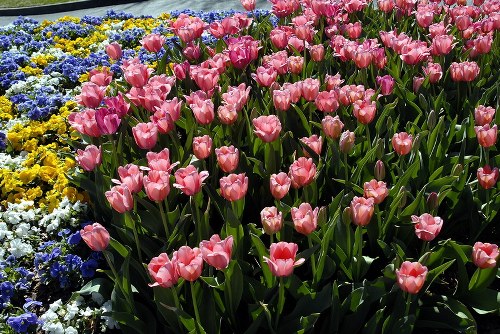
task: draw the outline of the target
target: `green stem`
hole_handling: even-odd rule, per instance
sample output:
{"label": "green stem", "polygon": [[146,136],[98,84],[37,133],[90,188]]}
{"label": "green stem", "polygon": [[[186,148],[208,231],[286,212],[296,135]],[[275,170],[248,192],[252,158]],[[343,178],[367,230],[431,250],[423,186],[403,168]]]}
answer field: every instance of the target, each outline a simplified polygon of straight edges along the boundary
{"label": "green stem", "polygon": [[111,172],[113,176],[115,173],[117,157],[116,149],[113,137],[112,135],[108,135],[108,138],[111,143],[112,150],[111,165]]}
{"label": "green stem", "polygon": [[484,147],[483,149],[484,149],[485,164],[483,165],[489,165],[489,148]]}
{"label": "green stem", "polygon": [[122,293],[126,299],[128,303],[130,308],[133,308],[133,303],[130,295],[125,292],[119,281],[118,285],[116,281],[119,277],[117,272],[110,257],[109,256],[109,252],[105,250],[102,252],[113,274],[115,283],[119,288],[119,289]]}
{"label": "green stem", "polygon": [[349,182],[348,170],[347,157],[347,153],[344,153],[344,161],[345,177],[345,185],[346,193],[348,188]]}
{"label": "green stem", "polygon": [[368,143],[368,149],[369,151],[372,147],[372,145],[370,133],[369,124],[367,124],[365,125],[366,131],[366,135]]}
{"label": "green stem", "polygon": [[[314,254],[314,252],[311,256],[311,262],[312,270],[313,278],[316,272],[316,260]],[[308,240],[309,248],[311,248],[313,247],[313,243],[311,234],[308,235]]]}
{"label": "green stem", "polygon": [[196,325],[196,329],[197,333],[201,333],[202,332],[200,328],[200,319],[197,302],[195,294],[194,284],[195,283],[191,281],[190,283],[191,287],[191,293],[193,306],[195,314]]}
{"label": "green stem", "polygon": [[[141,264],[143,263],[142,254],[141,250],[140,243],[137,231],[136,223],[135,219],[133,219],[132,215],[128,212],[125,214],[129,215],[130,218],[133,223],[133,228],[132,228],[137,251],[139,259]],[[135,210],[134,212],[136,212]]]}
{"label": "green stem", "polygon": [[285,295],[284,297],[285,288],[283,280],[283,277],[280,277],[279,280],[279,287],[278,304],[276,316],[275,325],[276,330],[278,329],[279,319],[282,312],[283,311],[284,301]]}
{"label": "green stem", "polygon": [[408,316],[409,314],[410,309],[412,302],[413,297],[412,294],[408,293],[409,292],[404,292],[405,295],[406,293],[406,298],[405,312],[405,316]]}
{"label": "green stem", "polygon": [[274,234],[271,234],[270,237],[270,244],[273,244],[274,242]]}
{"label": "green stem", "polygon": [[168,239],[170,235],[170,232],[168,226],[168,219],[166,214],[160,201],[157,202],[160,212],[164,229],[166,238]]}

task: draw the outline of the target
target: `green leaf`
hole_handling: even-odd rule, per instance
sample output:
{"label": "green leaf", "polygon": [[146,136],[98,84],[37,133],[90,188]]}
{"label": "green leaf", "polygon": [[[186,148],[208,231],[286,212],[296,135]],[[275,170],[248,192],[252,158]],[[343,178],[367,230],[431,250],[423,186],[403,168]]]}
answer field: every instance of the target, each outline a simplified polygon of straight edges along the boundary
{"label": "green leaf", "polygon": [[232,260],[229,266],[224,272],[226,280],[225,283],[224,295],[226,300],[226,306],[230,306],[228,311],[233,315],[235,315],[243,293],[243,275],[240,266],[236,260]]}
{"label": "green leaf", "polygon": [[500,292],[492,289],[485,289],[481,290],[477,290],[469,292],[463,296],[462,300],[468,305],[474,309],[477,313],[482,314],[492,313],[497,312],[500,308]]}
{"label": "green leaf", "polygon": [[427,291],[430,286],[439,275],[441,274],[453,264],[456,260],[457,259],[453,259],[429,271],[427,275],[427,282],[429,282],[425,291]]}
{"label": "green leaf", "polygon": [[263,258],[264,256],[268,257],[268,253],[267,250],[262,241],[258,236],[251,232],[250,234],[252,241],[253,244],[256,249],[258,256],[259,263],[260,263],[266,285],[269,289],[270,288],[272,287],[273,281],[272,275],[267,264]]}
{"label": "green leaf", "polygon": [[498,267],[492,267],[494,268],[489,268],[485,269],[477,268],[472,277],[469,283],[469,290],[475,290],[487,288],[495,279],[495,277],[498,271]]}

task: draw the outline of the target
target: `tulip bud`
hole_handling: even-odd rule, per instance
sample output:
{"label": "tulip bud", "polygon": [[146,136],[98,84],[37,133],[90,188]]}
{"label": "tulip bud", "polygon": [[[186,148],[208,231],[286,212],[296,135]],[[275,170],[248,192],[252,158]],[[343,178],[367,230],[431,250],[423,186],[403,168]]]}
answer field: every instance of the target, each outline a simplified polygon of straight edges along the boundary
{"label": "tulip bud", "polygon": [[461,164],[457,164],[457,166],[456,164],[452,171],[452,176],[459,176],[463,171],[463,166]]}
{"label": "tulip bud", "polygon": [[438,194],[435,192],[431,192],[428,197],[427,200],[427,206],[430,212],[431,211],[437,210],[437,209],[439,205],[439,201]]}
{"label": "tulip bud", "polygon": [[354,146],[355,142],[355,136],[354,132],[351,132],[347,130],[341,134],[339,146],[340,146],[340,150],[342,153],[347,154],[351,152]]}
{"label": "tulip bud", "polygon": [[399,194],[402,194],[399,204],[399,208],[403,208],[406,204],[407,198],[407,192],[405,187],[403,185],[400,189]]}
{"label": "tulip bud", "polygon": [[346,225],[350,225],[351,223],[351,209],[350,207],[346,207],[343,212],[342,216],[342,220]]}
{"label": "tulip bud", "polygon": [[427,123],[429,131],[431,131],[435,128],[437,119],[436,118],[436,112],[433,110],[431,110],[431,112],[429,114]]}
{"label": "tulip bud", "polygon": [[385,177],[385,166],[383,162],[384,161],[378,160],[375,165],[374,170],[374,175],[377,180],[383,180]]}

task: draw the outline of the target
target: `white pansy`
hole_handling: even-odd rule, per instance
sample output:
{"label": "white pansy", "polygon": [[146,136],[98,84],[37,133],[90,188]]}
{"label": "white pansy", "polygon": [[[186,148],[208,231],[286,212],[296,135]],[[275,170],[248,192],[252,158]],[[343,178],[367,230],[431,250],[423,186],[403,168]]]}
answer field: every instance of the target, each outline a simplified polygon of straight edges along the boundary
{"label": "white pansy", "polygon": [[33,248],[29,243],[23,242],[20,238],[16,238],[10,241],[8,250],[14,257],[19,258],[32,253],[33,252]]}

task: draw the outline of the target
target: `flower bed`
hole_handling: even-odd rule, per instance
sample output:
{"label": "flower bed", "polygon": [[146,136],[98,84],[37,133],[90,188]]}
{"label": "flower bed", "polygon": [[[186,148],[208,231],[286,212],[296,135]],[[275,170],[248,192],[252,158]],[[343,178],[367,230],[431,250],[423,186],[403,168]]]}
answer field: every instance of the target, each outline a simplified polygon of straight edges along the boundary
{"label": "flower bed", "polygon": [[138,18],[110,11],[105,17],[66,18],[40,24],[24,17],[0,31],[0,95],[2,125],[0,237],[5,246],[0,251],[3,331],[93,332],[116,328],[124,332],[295,332],[299,331],[388,333],[430,329],[464,332],[494,328],[499,309],[497,212],[500,207],[497,146],[500,10],[498,1],[476,2],[472,5],[383,0],[375,4],[354,0],[348,2],[275,0],[272,13],[253,10],[251,1],[241,1],[247,12],[196,13],[188,11]]}

